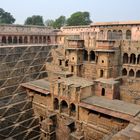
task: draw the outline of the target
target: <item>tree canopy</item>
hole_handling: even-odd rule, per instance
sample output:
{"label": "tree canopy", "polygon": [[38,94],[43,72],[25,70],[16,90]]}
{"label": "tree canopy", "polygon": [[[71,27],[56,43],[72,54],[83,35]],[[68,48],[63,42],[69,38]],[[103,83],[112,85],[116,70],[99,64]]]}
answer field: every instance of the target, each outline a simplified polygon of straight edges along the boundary
{"label": "tree canopy", "polygon": [[53,24],[53,27],[56,28],[60,29],[61,27],[65,25],[66,21],[66,20],[65,16],[61,16],[55,20]]}
{"label": "tree canopy", "polygon": [[0,24],[13,24],[15,22],[15,18],[10,14],[12,13],[6,12],[1,8],[0,9]]}
{"label": "tree canopy", "polygon": [[26,19],[24,24],[27,25],[35,25],[44,26],[43,17],[39,15],[34,15],[31,17],[27,17],[27,19]]}
{"label": "tree canopy", "polygon": [[49,27],[53,27],[54,21],[55,20],[49,19],[45,21],[45,25]]}
{"label": "tree canopy", "polygon": [[90,16],[89,12],[77,12],[73,13],[70,17],[70,18],[67,19],[67,25],[70,26],[86,25],[89,25],[91,23]]}

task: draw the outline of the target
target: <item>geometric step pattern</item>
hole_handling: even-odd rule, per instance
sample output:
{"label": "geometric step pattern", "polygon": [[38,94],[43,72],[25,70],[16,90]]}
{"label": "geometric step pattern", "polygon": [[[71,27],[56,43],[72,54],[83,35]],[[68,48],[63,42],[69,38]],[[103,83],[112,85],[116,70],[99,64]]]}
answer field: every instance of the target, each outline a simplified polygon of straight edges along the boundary
{"label": "geometric step pattern", "polygon": [[34,112],[32,108],[32,104],[28,99],[26,94],[23,88],[21,88],[20,84],[26,82],[39,79],[42,78],[47,77],[47,73],[45,70],[45,64],[47,61],[51,56],[51,49],[53,48],[57,48],[56,44],[55,46],[49,45],[19,45],[17,46],[1,46],[0,49],[0,140],[6,139],[9,138],[17,140],[26,140],[33,139],[31,140],[39,139],[40,137],[40,131],[39,120],[34,114]]}

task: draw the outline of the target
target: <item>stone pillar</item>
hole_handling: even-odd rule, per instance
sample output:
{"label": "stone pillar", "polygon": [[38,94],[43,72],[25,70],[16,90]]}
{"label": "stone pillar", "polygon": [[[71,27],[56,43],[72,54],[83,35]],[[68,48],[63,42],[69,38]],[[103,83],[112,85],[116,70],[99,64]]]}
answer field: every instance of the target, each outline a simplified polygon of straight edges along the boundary
{"label": "stone pillar", "polygon": [[19,36],[17,36],[17,44],[19,44]]}
{"label": "stone pillar", "polygon": [[8,44],[8,36],[6,36],[6,44]]}
{"label": "stone pillar", "polygon": [[2,43],[2,36],[0,36],[0,43]]}
{"label": "stone pillar", "polygon": [[30,44],[30,36],[27,36],[27,44]]}

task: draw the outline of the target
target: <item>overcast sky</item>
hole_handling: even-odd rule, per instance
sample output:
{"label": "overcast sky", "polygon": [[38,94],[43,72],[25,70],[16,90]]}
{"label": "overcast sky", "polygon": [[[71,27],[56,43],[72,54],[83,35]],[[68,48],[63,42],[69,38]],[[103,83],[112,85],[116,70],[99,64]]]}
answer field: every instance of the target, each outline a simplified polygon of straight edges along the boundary
{"label": "overcast sky", "polygon": [[73,13],[77,11],[86,11],[90,12],[91,16],[91,18],[94,22],[105,21],[121,21],[136,20],[140,20],[140,0],[0,0],[0,8],[2,8],[6,11],[10,12],[16,19],[16,23],[19,24],[23,24],[25,20],[28,16],[36,15],[40,15],[43,16],[44,20],[57,18],[62,15],[68,17]]}

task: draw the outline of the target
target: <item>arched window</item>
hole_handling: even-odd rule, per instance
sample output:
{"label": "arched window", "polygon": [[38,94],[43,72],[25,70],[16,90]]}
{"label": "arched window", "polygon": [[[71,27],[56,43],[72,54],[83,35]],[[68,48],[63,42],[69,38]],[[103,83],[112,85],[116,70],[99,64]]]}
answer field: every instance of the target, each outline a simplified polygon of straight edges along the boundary
{"label": "arched window", "polygon": [[118,33],[118,39],[122,40],[123,38],[122,30],[119,30]]}
{"label": "arched window", "polygon": [[101,95],[104,96],[105,96],[105,90],[106,89],[102,88]]}
{"label": "arched window", "polygon": [[6,37],[4,36],[2,36],[2,43],[6,43]]}
{"label": "arched window", "polygon": [[123,58],[123,63],[126,64],[128,63],[128,54],[126,53],[124,53]]}
{"label": "arched window", "polygon": [[131,39],[131,32],[132,31],[128,30],[126,32],[126,39]]}
{"label": "arched window", "polygon": [[131,54],[130,58],[130,62],[131,64],[135,64],[136,62],[136,55],[135,54]]}
{"label": "arched window", "polygon": [[8,36],[8,43],[11,44],[12,42],[12,37],[10,36]]}
{"label": "arched window", "polygon": [[91,51],[90,54],[90,61],[95,61],[95,55],[94,51]]}
{"label": "arched window", "polygon": [[76,108],[75,104],[71,103],[73,104],[70,104],[70,114],[71,116],[75,116],[76,114]]}
{"label": "arched window", "polygon": [[103,77],[104,75],[104,71],[102,70],[100,70],[100,77]]}
{"label": "arched window", "polygon": [[107,39],[112,39],[112,34],[111,30],[108,30],[107,35]]}
{"label": "arched window", "polygon": [[115,30],[113,30],[112,37],[112,39],[117,39],[117,31]]}
{"label": "arched window", "polygon": [[17,38],[18,37],[14,36],[13,43],[16,44],[17,44]]}
{"label": "arched window", "polygon": [[84,50],[84,61],[88,61],[88,54],[87,50]]}
{"label": "arched window", "polygon": [[27,44],[28,42],[27,36],[25,36],[24,39],[24,43]]}
{"label": "arched window", "polygon": [[140,53],[137,58],[137,64],[140,64]]}
{"label": "arched window", "polygon": [[139,69],[136,73],[136,77],[139,78],[140,78],[140,71]]}
{"label": "arched window", "polygon": [[59,101],[56,97],[54,100],[54,110],[58,110],[59,108]]}
{"label": "arched window", "polygon": [[61,112],[64,113],[68,113],[68,106],[67,102],[63,100],[62,102],[61,100]]}
{"label": "arched window", "polygon": [[132,77],[134,77],[134,70],[132,68],[129,72],[129,76]]}
{"label": "arched window", "polygon": [[125,76],[127,75],[127,71],[125,67],[122,71],[122,75]]}
{"label": "arched window", "polygon": [[19,43],[20,43],[24,42],[22,41],[22,37],[20,35],[19,39]]}

